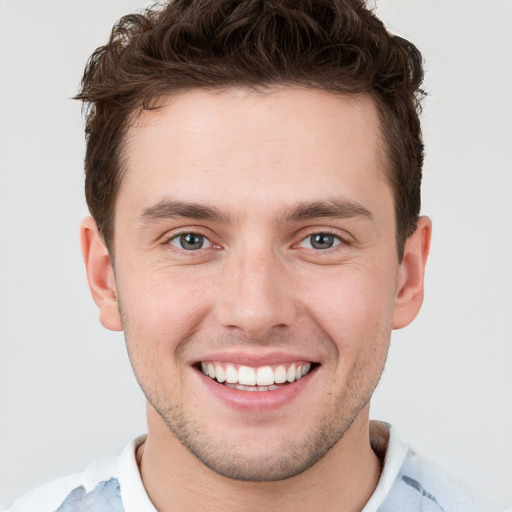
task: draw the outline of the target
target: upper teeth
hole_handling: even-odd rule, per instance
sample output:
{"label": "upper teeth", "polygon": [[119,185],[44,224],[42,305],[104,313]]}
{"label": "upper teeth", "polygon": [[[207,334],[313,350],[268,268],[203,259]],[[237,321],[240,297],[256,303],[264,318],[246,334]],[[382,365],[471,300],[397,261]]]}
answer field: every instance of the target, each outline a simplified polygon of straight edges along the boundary
{"label": "upper teeth", "polygon": [[255,368],[247,366],[236,366],[230,363],[208,362],[201,362],[201,368],[203,373],[216,380],[221,383],[236,384],[251,386],[269,386],[298,380],[308,373],[311,367],[311,363],[299,362],[287,365],[267,366],[263,366]]}

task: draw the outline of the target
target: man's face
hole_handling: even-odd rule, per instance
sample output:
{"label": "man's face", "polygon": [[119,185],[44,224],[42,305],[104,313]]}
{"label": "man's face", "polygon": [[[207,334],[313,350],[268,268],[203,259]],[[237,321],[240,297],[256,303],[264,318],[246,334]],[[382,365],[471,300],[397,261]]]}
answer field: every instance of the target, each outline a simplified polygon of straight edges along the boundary
{"label": "man's face", "polygon": [[367,423],[368,402],[382,371],[388,347],[401,273],[396,251],[393,197],[385,176],[375,107],[368,97],[342,97],[316,90],[283,89],[265,95],[244,90],[218,92],[194,91],[173,96],[160,109],[143,113],[128,131],[125,158],[126,173],[118,196],[115,213],[115,284],[128,350],[138,380],[149,401],[175,437],[208,466],[227,477],[252,480],[276,480],[299,474],[317,461],[354,425]]}

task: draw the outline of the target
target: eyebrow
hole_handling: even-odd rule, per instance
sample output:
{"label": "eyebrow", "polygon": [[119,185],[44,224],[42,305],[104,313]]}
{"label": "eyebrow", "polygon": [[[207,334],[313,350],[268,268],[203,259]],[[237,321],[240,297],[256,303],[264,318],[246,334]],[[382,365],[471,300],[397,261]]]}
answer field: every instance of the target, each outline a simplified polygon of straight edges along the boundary
{"label": "eyebrow", "polygon": [[308,202],[310,203],[299,203],[289,208],[282,218],[281,222],[300,221],[311,220],[324,217],[341,219],[364,218],[372,220],[374,215],[365,207],[359,203],[343,199],[331,199],[331,200]]}
{"label": "eyebrow", "polygon": [[215,207],[203,205],[198,203],[175,200],[163,199],[157,203],[144,209],[139,216],[139,223],[143,224],[147,224],[154,221],[177,218],[186,218],[213,221],[227,223],[231,221],[230,217]]}
{"label": "eyebrow", "polygon": [[[343,219],[360,218],[373,219],[373,215],[369,210],[359,203],[343,199],[332,199],[320,201],[301,202],[289,207],[280,219],[280,223],[304,221],[319,218],[334,218]],[[185,218],[212,221],[222,223],[233,223],[231,216],[212,206],[207,206],[199,203],[165,199],[157,203],[144,209],[138,217],[139,223],[145,225],[155,221],[178,218]]]}

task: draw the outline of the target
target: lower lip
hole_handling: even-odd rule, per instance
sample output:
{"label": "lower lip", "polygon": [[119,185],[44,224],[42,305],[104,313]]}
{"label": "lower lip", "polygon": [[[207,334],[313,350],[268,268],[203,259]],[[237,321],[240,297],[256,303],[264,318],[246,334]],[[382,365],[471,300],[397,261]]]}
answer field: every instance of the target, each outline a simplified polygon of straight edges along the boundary
{"label": "lower lip", "polygon": [[317,368],[315,368],[299,380],[270,391],[245,391],[232,388],[219,383],[204,374],[198,370],[196,370],[202,384],[218,399],[233,409],[240,410],[247,412],[258,412],[269,411],[281,408],[295,399],[305,389],[312,377],[316,374]]}

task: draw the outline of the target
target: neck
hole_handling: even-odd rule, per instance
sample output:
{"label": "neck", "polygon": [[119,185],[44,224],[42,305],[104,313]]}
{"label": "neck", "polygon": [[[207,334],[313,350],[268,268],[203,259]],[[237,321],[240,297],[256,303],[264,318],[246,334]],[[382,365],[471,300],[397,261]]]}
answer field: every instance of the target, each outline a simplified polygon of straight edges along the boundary
{"label": "neck", "polygon": [[285,480],[270,482],[249,482],[233,480],[220,475],[205,466],[173,437],[164,423],[152,408],[148,406],[148,438],[137,454],[143,482],[150,498],[159,512],[180,512],[205,509],[209,503],[219,512],[243,510],[247,512],[276,509],[284,512],[300,510],[360,512],[376,487],[380,474],[380,461],[371,449],[369,428],[368,409],[362,411],[342,438],[321,460],[299,475]]}

